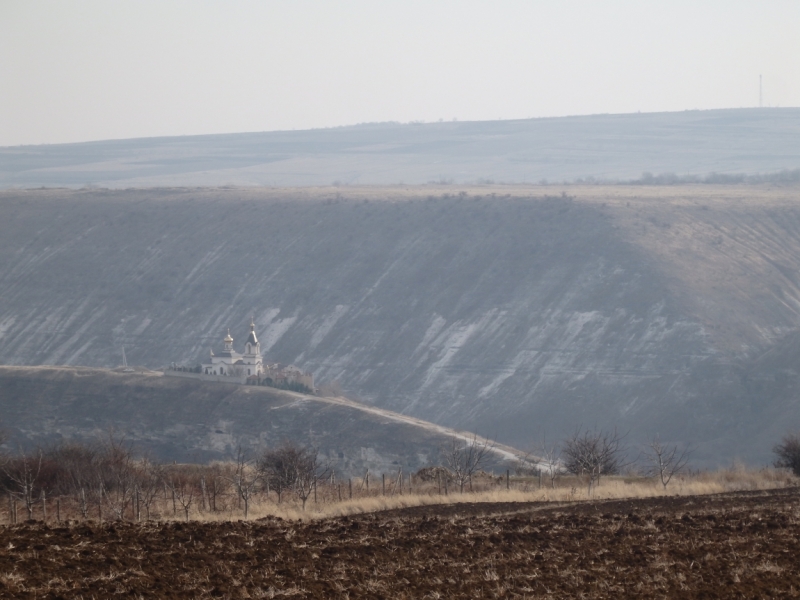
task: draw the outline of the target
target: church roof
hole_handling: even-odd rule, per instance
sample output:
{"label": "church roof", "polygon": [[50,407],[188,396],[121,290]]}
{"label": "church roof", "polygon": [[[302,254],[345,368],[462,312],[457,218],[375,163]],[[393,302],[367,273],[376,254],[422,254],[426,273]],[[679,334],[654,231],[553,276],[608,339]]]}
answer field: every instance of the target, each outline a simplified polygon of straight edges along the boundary
{"label": "church roof", "polygon": [[254,329],[255,328],[254,321],[255,320],[251,319],[250,330],[249,335],[245,343],[249,343],[253,345],[258,344],[258,342]]}

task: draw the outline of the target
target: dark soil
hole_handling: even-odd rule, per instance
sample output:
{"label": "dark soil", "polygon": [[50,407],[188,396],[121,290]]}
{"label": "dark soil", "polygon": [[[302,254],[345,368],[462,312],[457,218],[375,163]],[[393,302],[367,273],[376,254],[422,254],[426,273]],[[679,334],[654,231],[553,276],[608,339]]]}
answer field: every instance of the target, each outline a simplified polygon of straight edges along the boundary
{"label": "dark soil", "polygon": [[417,508],[306,523],[270,519],[255,522],[115,524],[74,523],[60,527],[31,523],[0,529],[0,596],[19,598],[105,598],[109,597],[232,598],[292,596],[298,598],[557,598],[572,597],[613,598],[759,598],[800,596],[800,491],[796,489],[711,496],[583,503],[556,506],[506,503]]}

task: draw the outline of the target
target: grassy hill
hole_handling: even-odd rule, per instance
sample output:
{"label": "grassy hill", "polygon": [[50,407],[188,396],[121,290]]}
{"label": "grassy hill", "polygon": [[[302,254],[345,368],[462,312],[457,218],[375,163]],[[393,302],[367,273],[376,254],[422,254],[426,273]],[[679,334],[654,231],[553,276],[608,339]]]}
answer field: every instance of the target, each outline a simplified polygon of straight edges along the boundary
{"label": "grassy hill", "polygon": [[[458,433],[422,421],[356,403],[343,398],[322,398],[266,388],[207,382],[165,376],[139,368],[137,373],[74,367],[0,367],[0,412],[4,431],[10,436],[6,446],[56,443],[63,440],[98,441],[113,432],[134,444],[137,449],[168,461],[203,462],[234,457],[239,446],[256,452],[259,448],[274,447],[287,440],[319,448],[323,461],[329,461],[338,473],[362,476],[367,468],[374,474],[414,470],[439,462],[440,448]],[[488,465],[512,465],[515,450],[499,446]]]}

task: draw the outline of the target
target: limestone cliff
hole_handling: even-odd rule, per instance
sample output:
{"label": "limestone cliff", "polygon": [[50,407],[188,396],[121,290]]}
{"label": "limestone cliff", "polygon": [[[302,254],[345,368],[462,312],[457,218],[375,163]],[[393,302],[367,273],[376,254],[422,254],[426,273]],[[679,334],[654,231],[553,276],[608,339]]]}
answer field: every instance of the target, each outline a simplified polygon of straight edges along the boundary
{"label": "limestone cliff", "polygon": [[634,445],[656,431],[665,439],[698,443],[698,461],[765,460],[777,433],[800,422],[800,405],[790,391],[797,379],[793,349],[800,322],[800,218],[797,189],[750,186],[642,187],[533,188],[503,187],[431,188],[197,189],[105,191],[10,191],[0,194],[0,363],[117,366],[124,346],[130,363],[156,368],[172,362],[198,363],[230,328],[237,344],[243,342],[252,314],[266,358],[312,371],[318,384],[337,382],[348,395],[364,402],[445,425],[484,433],[523,448],[542,436],[559,437],[579,426],[620,427]]}

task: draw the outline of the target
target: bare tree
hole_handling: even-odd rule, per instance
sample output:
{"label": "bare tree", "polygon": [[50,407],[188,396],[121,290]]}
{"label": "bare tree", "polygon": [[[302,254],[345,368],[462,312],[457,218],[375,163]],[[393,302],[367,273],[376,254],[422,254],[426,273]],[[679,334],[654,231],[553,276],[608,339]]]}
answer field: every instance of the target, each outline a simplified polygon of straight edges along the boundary
{"label": "bare tree", "polygon": [[305,510],[307,500],[314,491],[318,481],[325,478],[329,472],[329,466],[320,464],[318,456],[318,450],[315,448],[303,448],[301,453],[296,463],[296,471],[295,480],[293,486],[295,493],[302,503],[302,509]]}
{"label": "bare tree", "polygon": [[136,484],[139,495],[139,502],[144,505],[145,511],[145,518],[149,521],[151,517],[151,507],[159,491],[161,490],[164,479],[163,472],[163,467],[158,463],[144,457],[138,465],[136,477]]}
{"label": "bare tree", "polygon": [[[170,468],[165,478],[165,480],[173,495],[173,497],[180,505],[184,512],[186,521],[189,522],[189,512],[194,499],[198,484],[198,480],[195,468],[191,466],[181,465]],[[245,511],[245,519],[247,515],[247,511]]]}
{"label": "bare tree", "polygon": [[257,465],[263,481],[268,488],[275,491],[278,497],[278,503],[281,503],[284,492],[293,488],[297,480],[299,471],[303,462],[307,460],[305,449],[289,441],[284,441],[282,445],[274,449],[269,449],[264,452],[259,459]]}
{"label": "bare tree", "polygon": [[85,445],[73,442],[55,445],[44,452],[44,459],[57,466],[52,490],[57,494],[76,498],[79,510],[84,519],[88,518],[89,508],[86,495],[86,489],[91,490],[96,482],[97,464],[99,457],[99,451],[95,445]]}
{"label": "bare tree", "polygon": [[320,464],[318,457],[318,452],[316,448],[302,447],[286,440],[282,445],[277,448],[268,450],[263,453],[258,462],[258,469],[261,474],[263,482],[276,492],[280,504],[284,492],[290,490],[300,499],[304,511],[308,499],[314,491],[318,481],[325,478],[329,472],[328,466]]}
{"label": "bare tree", "polygon": [[133,454],[129,446],[123,438],[117,438],[113,434],[109,434],[97,463],[96,475],[101,499],[109,508],[117,520],[124,520],[126,509],[132,504],[136,482],[136,467]]}
{"label": "bare tree", "polygon": [[208,496],[211,510],[215,512],[218,510],[217,505],[217,499],[225,494],[229,491],[233,477],[233,470],[218,463],[215,463],[206,468],[206,489]]}
{"label": "bare tree", "polygon": [[74,495],[91,485],[95,470],[98,457],[97,448],[93,445],[84,445],[76,443],[66,443],[56,445],[44,451],[44,459],[58,466],[53,483],[54,492],[63,495]]}
{"label": "bare tree", "polygon": [[783,437],[780,443],[774,446],[773,452],[777,457],[774,464],[776,468],[786,468],[791,470],[795,475],[800,476],[800,433],[786,433]]}
{"label": "bare tree", "polygon": [[588,495],[591,495],[594,484],[599,484],[601,475],[618,474],[625,464],[624,459],[626,449],[622,446],[624,437],[615,430],[608,432],[593,430],[582,431],[579,427],[574,434],[564,442],[563,447],[564,466],[567,471],[575,475],[587,478]]}
{"label": "bare tree", "polygon": [[539,446],[538,452],[539,456],[538,465],[540,472],[546,473],[550,483],[550,488],[555,489],[555,481],[559,474],[563,472],[564,468],[561,461],[561,448],[558,442],[548,444],[545,437]]}
{"label": "bare tree", "polygon": [[239,445],[237,452],[237,456],[234,470],[229,480],[233,485],[239,498],[244,502],[244,518],[248,519],[249,503],[253,495],[256,491],[260,478],[258,470],[254,467],[253,462]]}
{"label": "bare tree", "polygon": [[482,466],[494,448],[494,443],[486,439],[481,439],[475,432],[470,438],[458,438],[454,437],[445,445],[441,448],[441,452],[445,467],[450,471],[455,482],[459,485],[461,493],[463,493],[465,484],[471,481],[472,477]]}
{"label": "bare tree", "polygon": [[665,491],[673,476],[677,474],[686,468],[691,454],[691,449],[687,447],[680,450],[677,445],[665,445],[660,442],[658,436],[655,436],[648,445],[645,451],[645,455],[650,465],[650,475],[658,477]]}
{"label": "bare tree", "polygon": [[15,492],[20,496],[28,514],[28,520],[32,519],[34,504],[40,491],[39,481],[43,462],[43,452],[40,448],[30,455],[20,451],[18,456],[12,457],[3,462],[2,469],[9,481],[11,487],[10,492]]}

